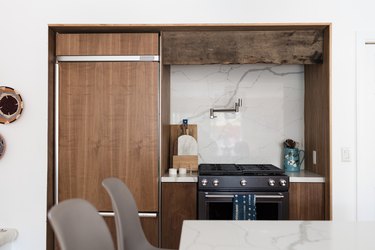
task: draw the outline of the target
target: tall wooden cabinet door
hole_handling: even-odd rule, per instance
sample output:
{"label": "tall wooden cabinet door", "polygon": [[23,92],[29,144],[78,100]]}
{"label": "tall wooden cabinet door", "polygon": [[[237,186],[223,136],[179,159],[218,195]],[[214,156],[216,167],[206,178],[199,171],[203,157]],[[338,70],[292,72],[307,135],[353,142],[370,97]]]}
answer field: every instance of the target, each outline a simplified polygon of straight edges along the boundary
{"label": "tall wooden cabinet door", "polygon": [[59,107],[58,164],[58,189],[59,201],[77,197],[85,199],[92,203],[100,211],[108,211],[113,210],[108,196],[101,184],[102,180],[112,176],[120,178],[127,184],[135,198],[139,211],[158,211],[158,191],[157,180],[158,156],[158,62],[64,62],[59,64],[59,94],[58,103]]}

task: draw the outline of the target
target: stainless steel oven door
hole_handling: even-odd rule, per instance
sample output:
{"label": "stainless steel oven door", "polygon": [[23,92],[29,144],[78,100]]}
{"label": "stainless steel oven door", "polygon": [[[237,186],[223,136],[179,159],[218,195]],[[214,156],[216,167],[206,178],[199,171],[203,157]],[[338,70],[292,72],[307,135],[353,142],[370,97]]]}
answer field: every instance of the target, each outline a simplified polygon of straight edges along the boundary
{"label": "stainless steel oven door", "polygon": [[255,194],[256,198],[256,204],[257,220],[287,220],[289,216],[288,206],[289,200],[288,192],[235,192],[237,193],[229,192],[206,192],[200,191],[198,194],[198,218],[202,220],[232,220],[233,212],[233,196],[236,194]]}

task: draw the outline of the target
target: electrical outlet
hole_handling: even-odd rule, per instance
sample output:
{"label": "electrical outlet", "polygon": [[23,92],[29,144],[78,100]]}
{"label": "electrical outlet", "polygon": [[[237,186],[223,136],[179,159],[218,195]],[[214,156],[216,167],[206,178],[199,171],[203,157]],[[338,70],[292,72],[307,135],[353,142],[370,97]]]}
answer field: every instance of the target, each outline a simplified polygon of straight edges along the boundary
{"label": "electrical outlet", "polygon": [[342,147],[344,148],[341,148],[341,161],[344,162],[351,162],[351,153],[350,148],[346,147]]}

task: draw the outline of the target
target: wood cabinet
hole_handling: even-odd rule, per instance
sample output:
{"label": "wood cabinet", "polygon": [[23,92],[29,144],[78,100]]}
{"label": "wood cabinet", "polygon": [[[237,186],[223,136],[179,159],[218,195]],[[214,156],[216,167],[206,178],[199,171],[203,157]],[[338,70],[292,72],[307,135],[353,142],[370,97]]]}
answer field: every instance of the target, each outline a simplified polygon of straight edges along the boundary
{"label": "wood cabinet", "polygon": [[92,34],[88,33],[83,34],[77,33],[78,34],[67,33],[58,33],[56,39],[56,56],[74,56],[83,55],[98,56],[102,55],[106,56],[111,55],[116,55],[120,56],[127,55],[159,55],[158,46],[158,33],[96,33]]}
{"label": "wood cabinet", "polygon": [[[152,33],[144,34],[57,34],[56,41],[56,56],[66,56],[61,60],[57,57],[58,63],[58,81],[56,85],[55,94],[57,123],[56,146],[58,164],[55,169],[58,173],[57,189],[58,201],[74,198],[81,198],[89,201],[101,212],[112,211],[112,206],[108,195],[101,184],[102,180],[108,177],[116,177],[125,182],[133,194],[140,212],[149,212],[158,213],[159,207],[158,197],[159,125],[159,62],[149,61],[134,61],[100,60],[100,56],[143,55],[158,55],[158,33]],[[140,218],[146,235],[152,244],[158,247],[158,218]],[[80,57],[79,61],[69,60],[69,56],[94,56],[99,57],[92,62],[85,57]],[[113,220],[109,224],[113,235],[115,231]],[[111,221],[110,217],[105,220]]]}
{"label": "wood cabinet", "polygon": [[193,220],[197,219],[197,183],[162,183],[162,207],[161,211],[162,219],[162,248],[178,249],[179,245],[182,226],[184,220]]}
{"label": "wood cabinet", "polygon": [[[158,218],[145,217],[141,217],[141,224],[146,237],[150,243],[156,247],[158,247]],[[110,230],[112,236],[113,242],[114,242],[116,246],[117,244],[116,230],[114,217],[104,217],[105,220]]]}
{"label": "wood cabinet", "polygon": [[157,185],[158,161],[157,145],[158,141],[158,107],[157,103],[158,95],[158,63],[144,62],[64,62],[59,64],[60,71],[59,108],[59,201],[77,197],[85,199],[92,203],[100,211],[108,211],[112,210],[109,197],[101,185],[103,179],[113,176],[122,179],[128,186],[134,196],[140,211],[158,211],[158,189]]}
{"label": "wood cabinet", "polygon": [[290,183],[289,192],[289,220],[325,220],[324,209],[324,183]]}
{"label": "wood cabinet", "polygon": [[[196,183],[163,183],[162,194],[158,193],[158,172],[163,173],[170,165],[169,141],[170,137],[170,64],[211,64],[252,63],[305,64],[305,168],[325,177],[326,183],[292,183],[290,197],[291,219],[314,218],[331,219],[331,129],[331,24],[326,23],[310,24],[215,24],[175,25],[171,24],[149,25],[65,25],[49,25],[48,90],[48,191],[47,210],[55,203],[55,170],[59,173],[57,194],[60,201],[75,197],[87,199],[101,211],[111,211],[111,204],[101,185],[102,179],[114,175],[126,182],[134,196],[141,212],[158,212],[162,206],[162,246],[177,248],[183,219],[196,218]],[[161,66],[156,62],[60,62],[56,72],[55,63],[59,56],[90,56],[161,55]],[[325,207],[325,211],[305,209],[320,204]],[[317,153],[317,164],[313,164],[312,151]],[[59,73],[60,88],[56,88],[55,80]],[[49,232],[48,247],[54,237]],[[55,124],[56,115],[59,119],[59,124]],[[158,202],[161,194],[162,204]]]}

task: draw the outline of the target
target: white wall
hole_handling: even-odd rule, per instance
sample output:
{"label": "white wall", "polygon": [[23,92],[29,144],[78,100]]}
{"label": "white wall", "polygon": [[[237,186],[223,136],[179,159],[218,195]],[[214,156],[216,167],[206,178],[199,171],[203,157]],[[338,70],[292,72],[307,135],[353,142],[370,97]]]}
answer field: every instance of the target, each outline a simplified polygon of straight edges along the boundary
{"label": "white wall", "polygon": [[340,147],[355,148],[355,31],[362,29],[373,29],[375,18],[373,14],[374,4],[371,0],[327,0],[304,1],[295,0],[285,1],[270,0],[258,1],[238,0],[226,1],[210,0],[202,1],[192,0],[183,2],[170,0],[158,1],[145,0],[131,1],[110,0],[106,1],[72,0],[55,1],[39,0],[27,1],[2,1],[0,8],[0,83],[11,86],[20,91],[25,101],[25,108],[21,119],[10,125],[0,125],[0,133],[7,139],[8,146],[6,154],[0,162],[0,223],[1,227],[14,227],[19,229],[20,235],[13,249],[32,249],[39,250],[45,248],[46,198],[47,150],[47,24],[57,23],[216,23],[333,22],[332,96],[333,170],[333,214],[335,220],[354,220],[356,212],[355,200],[356,196],[356,167],[354,161],[347,163],[340,163]]}

